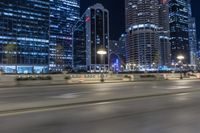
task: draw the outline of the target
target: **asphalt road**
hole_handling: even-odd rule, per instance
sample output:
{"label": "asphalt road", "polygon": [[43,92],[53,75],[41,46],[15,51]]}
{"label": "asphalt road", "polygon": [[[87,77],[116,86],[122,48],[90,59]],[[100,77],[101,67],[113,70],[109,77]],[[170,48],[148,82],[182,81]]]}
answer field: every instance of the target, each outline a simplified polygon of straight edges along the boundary
{"label": "asphalt road", "polygon": [[200,108],[199,104],[200,98],[200,93],[187,93],[179,95],[175,95],[140,99],[123,101],[93,104],[89,105],[85,105],[73,107],[54,110],[38,110],[37,112],[33,112],[18,114],[14,114],[0,117],[0,132],[3,133],[198,133],[200,129]]}
{"label": "asphalt road", "polygon": [[[0,116],[0,133],[198,133],[200,129],[200,108],[199,104],[200,98],[200,92],[196,91],[195,92],[181,93],[177,93],[173,95],[139,98],[120,101],[112,101],[99,103],[87,104],[58,108],[40,109],[32,111],[11,113],[5,114]],[[0,89],[0,102],[5,103],[12,103],[38,101],[47,100],[51,99],[55,100],[59,99],[72,100],[80,99],[82,97],[92,97],[99,96],[104,97],[115,95],[125,96],[131,93],[150,91],[161,91],[179,89],[192,89],[200,87],[199,81],[172,81],[168,82],[151,82],[108,84],[85,85],[65,86],[37,87]]]}
{"label": "asphalt road", "polygon": [[0,104],[3,103],[31,102],[38,101],[56,100],[61,99],[73,100],[79,98],[101,97],[105,97],[105,96],[109,97],[114,95],[125,96],[132,94],[143,93],[152,93],[162,91],[162,92],[166,92],[175,90],[192,89],[196,89],[196,88],[200,89],[200,80],[177,80],[175,81],[166,81],[144,82],[134,82],[116,83],[94,84],[84,84],[70,85],[48,86],[44,86],[24,87],[4,88],[0,88]]}

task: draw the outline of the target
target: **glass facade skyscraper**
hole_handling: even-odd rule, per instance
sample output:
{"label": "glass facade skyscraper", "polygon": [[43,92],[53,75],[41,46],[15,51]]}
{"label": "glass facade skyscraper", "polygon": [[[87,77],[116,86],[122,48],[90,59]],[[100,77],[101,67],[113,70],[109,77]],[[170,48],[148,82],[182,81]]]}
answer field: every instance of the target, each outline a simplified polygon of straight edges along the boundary
{"label": "glass facade skyscraper", "polygon": [[31,73],[34,71],[36,72],[47,71],[48,67],[49,42],[49,37],[48,33],[49,29],[49,0],[1,0],[0,3],[0,64],[1,70],[7,73],[16,73],[14,72],[23,73]]}
{"label": "glass facade skyscraper", "polygon": [[188,30],[189,26],[189,22],[190,14],[189,16],[190,11],[188,7],[189,1],[190,0],[169,0],[169,9],[170,15],[169,13],[170,21],[170,30],[171,42],[171,46],[172,62],[177,62],[177,56],[181,54],[182,55],[185,57],[184,63],[186,64],[190,64],[190,55],[189,36],[189,32]]}
{"label": "glass facade skyscraper", "polygon": [[[90,71],[99,71],[102,67],[103,66],[107,68],[108,70],[109,64],[108,62],[109,54],[109,14],[108,10],[103,7],[103,5],[99,4],[95,4],[95,5],[88,8],[74,27],[73,34],[73,50],[74,54],[73,62],[74,68],[78,70],[82,69]],[[97,51],[103,49],[108,53],[102,58],[100,57],[102,56],[97,54]]]}
{"label": "glass facade skyscraper", "polygon": [[0,3],[0,66],[1,70],[7,73],[34,73],[48,72],[50,68],[50,70],[54,70],[63,69],[64,67],[71,66],[72,62],[72,28],[75,21],[79,19],[80,5],[80,0],[1,0]]}
{"label": "glass facade skyscraper", "polygon": [[192,16],[192,10],[190,1],[188,2],[189,18],[189,38],[190,54],[190,64],[195,66],[197,63],[197,48],[198,50],[197,41],[196,26],[196,21],[195,23],[196,19],[193,17]]}
{"label": "glass facade skyscraper", "polygon": [[80,0],[50,0],[50,48],[50,70],[53,71],[58,71],[62,70],[67,67],[72,67],[72,28],[76,21],[79,19],[80,15]]}

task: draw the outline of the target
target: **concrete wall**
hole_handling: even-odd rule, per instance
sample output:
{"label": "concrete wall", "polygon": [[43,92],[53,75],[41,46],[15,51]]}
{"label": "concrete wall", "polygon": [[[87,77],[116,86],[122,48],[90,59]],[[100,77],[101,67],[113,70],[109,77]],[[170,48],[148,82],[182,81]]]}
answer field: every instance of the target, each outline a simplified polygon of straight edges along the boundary
{"label": "concrete wall", "polygon": [[[60,84],[79,83],[99,83],[101,78],[101,74],[60,74],[56,75],[48,75],[52,77],[52,80],[37,80],[21,81],[17,81],[15,80],[17,76],[18,75],[1,75],[0,78],[0,87],[19,86],[24,86],[43,85],[49,85]],[[165,74],[156,73],[152,74],[104,74],[105,83],[106,82],[115,82],[134,81],[148,81],[163,80],[178,79],[180,78],[180,74],[176,73],[171,73]],[[200,74],[195,74],[196,75],[192,77],[194,78],[200,78]],[[72,79],[68,80],[63,79],[67,76],[72,77],[70,78]],[[35,76],[33,75],[20,75],[24,77],[27,76]],[[148,77],[147,75],[152,75]],[[44,75],[44,76],[48,76],[46,75]]]}

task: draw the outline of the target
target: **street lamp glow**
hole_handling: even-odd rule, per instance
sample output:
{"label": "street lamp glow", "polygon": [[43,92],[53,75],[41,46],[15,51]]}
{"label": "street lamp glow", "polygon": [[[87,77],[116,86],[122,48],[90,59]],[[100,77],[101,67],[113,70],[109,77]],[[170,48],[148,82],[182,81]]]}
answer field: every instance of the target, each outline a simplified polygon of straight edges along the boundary
{"label": "street lamp glow", "polygon": [[[104,49],[102,48],[98,50],[97,53],[97,54],[101,56],[101,63],[104,57],[105,60],[105,56],[103,56],[107,54],[107,51]],[[104,72],[105,66],[103,66],[103,71],[101,73],[101,82],[104,82]]]}
{"label": "street lamp glow", "polygon": [[182,60],[186,58],[182,55],[181,55],[177,56],[178,61],[179,60]]}
{"label": "street lamp glow", "polygon": [[101,49],[97,51],[97,54],[102,55],[106,55],[107,53],[108,52],[103,49]]}
{"label": "street lamp glow", "polygon": [[184,60],[186,58],[182,55],[178,55],[177,58],[178,59],[181,66],[180,67],[180,79],[183,79],[183,77],[182,73],[183,69],[182,70],[183,65],[182,60]]}

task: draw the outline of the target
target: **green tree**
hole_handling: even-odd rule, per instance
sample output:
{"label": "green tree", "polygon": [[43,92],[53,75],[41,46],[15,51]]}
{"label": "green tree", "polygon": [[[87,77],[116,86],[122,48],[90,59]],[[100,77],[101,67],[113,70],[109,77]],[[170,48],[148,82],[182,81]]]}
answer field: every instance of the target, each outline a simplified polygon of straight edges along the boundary
{"label": "green tree", "polygon": [[7,44],[4,48],[5,54],[5,58],[6,64],[16,64],[17,62],[17,45],[15,44]]}
{"label": "green tree", "polygon": [[64,54],[64,50],[63,46],[59,45],[58,44],[55,48],[55,58],[56,70],[58,67],[61,71],[64,67],[64,59],[63,61]]}
{"label": "green tree", "polygon": [[153,64],[154,62],[157,66],[160,62],[160,55],[158,51],[156,51],[153,56]]}

